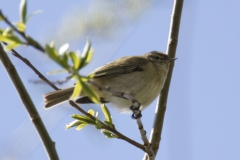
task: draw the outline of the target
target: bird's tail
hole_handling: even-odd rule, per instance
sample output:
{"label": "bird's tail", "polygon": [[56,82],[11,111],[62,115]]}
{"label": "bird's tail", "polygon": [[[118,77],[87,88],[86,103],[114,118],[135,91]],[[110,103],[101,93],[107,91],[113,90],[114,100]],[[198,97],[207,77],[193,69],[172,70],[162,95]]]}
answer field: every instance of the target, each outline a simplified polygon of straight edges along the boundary
{"label": "bird's tail", "polygon": [[61,103],[66,101],[70,98],[73,93],[74,87],[70,87],[72,88],[68,88],[64,89],[51,92],[44,94],[43,97],[44,97],[45,109],[48,109],[53,107]]}

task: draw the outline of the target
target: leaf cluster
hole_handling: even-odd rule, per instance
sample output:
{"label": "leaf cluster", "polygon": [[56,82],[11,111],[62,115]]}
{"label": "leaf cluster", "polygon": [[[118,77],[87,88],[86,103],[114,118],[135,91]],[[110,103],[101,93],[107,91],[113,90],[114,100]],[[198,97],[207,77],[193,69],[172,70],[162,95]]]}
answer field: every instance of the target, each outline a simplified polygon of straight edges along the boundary
{"label": "leaf cluster", "polygon": [[113,129],[114,127],[114,125],[112,121],[112,117],[111,117],[110,113],[105,104],[102,104],[101,107],[104,114],[105,118],[104,122],[101,122],[98,118],[98,113],[95,114],[93,110],[89,110],[88,113],[90,115],[86,116],[81,115],[77,114],[74,114],[70,116],[74,119],[76,119],[75,120],[68,124],[67,124],[65,128],[68,129],[74,127],[76,127],[77,130],[80,130],[86,126],[91,125],[95,126],[96,129],[101,130],[102,133],[108,138],[118,138],[118,136],[110,131],[111,130],[108,130],[109,127]]}

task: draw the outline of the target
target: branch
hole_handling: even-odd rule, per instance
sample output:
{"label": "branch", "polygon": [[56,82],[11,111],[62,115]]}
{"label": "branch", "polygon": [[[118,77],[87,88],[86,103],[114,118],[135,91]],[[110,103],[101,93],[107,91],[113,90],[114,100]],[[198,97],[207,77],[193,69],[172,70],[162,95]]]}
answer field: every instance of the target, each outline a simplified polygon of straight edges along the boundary
{"label": "branch", "polygon": [[[18,52],[13,49],[11,51],[13,55],[21,60],[28,66],[37,74],[40,79],[41,79],[53,88],[53,89],[58,90],[60,89],[58,88],[44,76],[31,64],[29,60],[23,57],[19,54],[18,53]],[[4,42],[3,42],[6,46],[8,44]]]}
{"label": "branch", "polygon": [[34,40],[25,34],[25,32],[19,31],[7,18],[2,12],[0,9],[0,16],[5,23],[6,21],[6,24],[10,26],[13,30],[23,37],[23,39],[25,39],[29,45],[33,46],[33,47],[42,52],[45,52],[44,48],[40,45]]}
{"label": "branch", "polygon": [[[166,81],[164,86],[160,94],[156,108],[156,113],[150,138],[150,143],[152,144],[153,150],[155,154],[156,155],[159,148],[159,144],[160,144],[162,130],[167,101],[170,84],[173,70],[174,62],[173,62],[170,67],[168,73]],[[174,58],[175,56],[177,46],[179,29],[183,2],[185,0],[175,0],[171,17],[171,22],[169,34],[167,50],[166,52],[169,56],[170,58]],[[143,159],[147,160],[147,158],[146,153]]]}
{"label": "branch", "polygon": [[[57,84],[62,85],[64,83],[68,82],[72,77],[72,75],[65,77],[64,79],[51,82],[53,84]],[[47,81],[42,80],[42,78],[39,79],[41,80],[30,80],[31,83],[38,84],[44,83]],[[56,90],[58,89],[53,88]],[[48,84],[50,85],[49,82]]]}
{"label": "branch", "polygon": [[52,141],[42,121],[40,116],[37,111],[31,99],[22,82],[15,68],[11,62],[7,55],[3,49],[2,45],[0,45],[0,58],[7,72],[17,91],[34,125],[37,131],[44,146],[50,160],[51,159],[57,160],[59,159],[55,147],[55,142]]}
{"label": "branch", "polygon": [[[118,138],[124,140],[129,143],[144,151],[145,152],[146,152],[145,147],[139,143],[129,138],[122,134],[118,131],[115,128],[115,127],[112,128],[108,126],[104,123],[100,121],[101,124],[103,129],[109,130],[110,131],[118,136]],[[71,106],[75,108],[79,111],[86,116],[87,116],[93,120],[96,121],[96,118],[87,112],[85,111],[74,102],[71,99],[69,102]]]}

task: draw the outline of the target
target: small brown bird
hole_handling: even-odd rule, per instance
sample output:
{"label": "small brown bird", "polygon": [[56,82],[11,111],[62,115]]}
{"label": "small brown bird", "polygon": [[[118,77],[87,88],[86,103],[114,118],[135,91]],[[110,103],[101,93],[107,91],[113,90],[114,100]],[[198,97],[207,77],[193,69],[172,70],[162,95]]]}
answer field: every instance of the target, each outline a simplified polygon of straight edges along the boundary
{"label": "small brown bird", "polygon": [[[150,105],[160,92],[163,87],[169,68],[170,63],[174,61],[176,58],[170,59],[169,56],[161,52],[153,51],[140,56],[129,56],[118,59],[114,61],[96,69],[96,70],[90,74],[94,75],[90,80],[104,87],[108,87],[115,91],[118,91],[130,94],[136,100],[141,104],[140,111]],[[88,83],[86,83],[100,98],[103,103],[111,103],[118,109],[122,112],[126,112],[130,111],[129,107],[132,105],[129,100],[114,96],[108,91],[100,90],[95,86]],[[73,93],[74,87],[64,89],[51,92],[44,95],[45,108],[47,109],[57,105],[69,99]],[[80,98],[75,102],[80,103],[94,103],[82,92]]]}

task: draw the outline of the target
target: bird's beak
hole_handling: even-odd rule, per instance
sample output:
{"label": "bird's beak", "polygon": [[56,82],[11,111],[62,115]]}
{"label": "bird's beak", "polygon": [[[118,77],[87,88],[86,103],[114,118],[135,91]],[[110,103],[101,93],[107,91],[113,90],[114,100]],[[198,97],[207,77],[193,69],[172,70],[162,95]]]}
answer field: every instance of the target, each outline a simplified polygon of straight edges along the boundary
{"label": "bird's beak", "polygon": [[169,62],[170,63],[171,63],[177,59],[178,58],[173,58],[167,61]]}

